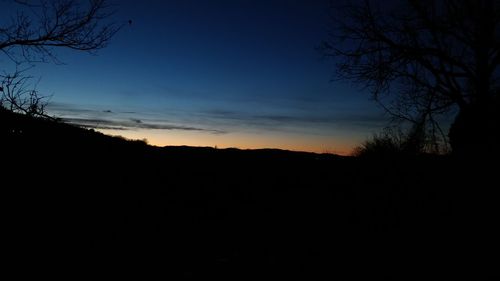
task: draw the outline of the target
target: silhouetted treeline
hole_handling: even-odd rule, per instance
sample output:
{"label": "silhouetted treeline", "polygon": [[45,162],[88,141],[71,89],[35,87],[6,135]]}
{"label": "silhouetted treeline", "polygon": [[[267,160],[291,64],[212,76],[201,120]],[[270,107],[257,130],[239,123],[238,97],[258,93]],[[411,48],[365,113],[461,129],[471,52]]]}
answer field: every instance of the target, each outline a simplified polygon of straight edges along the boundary
{"label": "silhouetted treeline", "polygon": [[54,121],[35,119],[0,110],[0,136],[2,151],[2,187],[4,199],[7,267],[13,269],[19,277],[44,276],[77,279],[205,279],[209,278],[243,280],[279,279],[324,280],[347,279],[391,279],[404,280],[439,279],[482,279],[496,275],[497,258],[492,254],[498,251],[498,194],[493,166],[477,162],[478,172],[473,172],[458,160],[444,156],[426,156],[407,158],[357,158],[273,150],[249,150],[179,147],[153,147],[139,141],[129,141]]}

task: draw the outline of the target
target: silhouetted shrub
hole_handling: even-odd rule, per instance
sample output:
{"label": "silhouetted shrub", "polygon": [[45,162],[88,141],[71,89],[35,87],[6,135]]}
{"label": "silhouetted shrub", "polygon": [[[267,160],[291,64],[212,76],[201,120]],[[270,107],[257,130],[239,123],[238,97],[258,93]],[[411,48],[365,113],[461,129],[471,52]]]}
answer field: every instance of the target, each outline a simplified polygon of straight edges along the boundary
{"label": "silhouetted shrub", "polygon": [[372,137],[353,150],[352,155],[359,157],[381,157],[402,156],[409,157],[426,154],[444,155],[449,153],[449,146],[446,140],[435,138],[436,134],[434,133],[425,131],[426,128],[417,124],[404,131],[399,127],[397,128],[386,127],[382,133],[376,134]]}
{"label": "silhouetted shrub", "polygon": [[403,149],[403,143],[400,137],[388,131],[385,131],[379,134],[375,134],[372,138],[367,140],[359,146],[354,149],[353,155],[359,157],[381,157],[394,156],[402,153]]}
{"label": "silhouetted shrub", "polygon": [[36,88],[37,83],[31,85],[30,80],[34,77],[23,74],[28,69],[21,70],[16,68],[15,72],[10,74],[0,74],[0,107],[14,112],[36,117],[50,117],[46,115],[45,108],[47,104],[48,97],[41,95]]}

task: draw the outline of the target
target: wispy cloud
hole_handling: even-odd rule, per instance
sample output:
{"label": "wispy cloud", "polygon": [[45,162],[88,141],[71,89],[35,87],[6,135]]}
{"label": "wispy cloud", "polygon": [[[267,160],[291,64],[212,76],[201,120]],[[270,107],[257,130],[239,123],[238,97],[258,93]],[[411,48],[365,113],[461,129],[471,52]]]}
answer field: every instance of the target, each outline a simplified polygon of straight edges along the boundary
{"label": "wispy cloud", "polygon": [[227,132],[220,130],[207,129],[196,127],[173,125],[168,124],[150,123],[144,122],[138,119],[122,120],[91,119],[87,118],[61,118],[66,122],[77,125],[89,128],[102,129],[124,130],[139,129],[171,130],[194,131],[203,131],[212,133],[217,134],[223,134]]}
{"label": "wispy cloud", "polygon": [[215,109],[213,110],[206,110],[200,114],[208,119],[225,120],[225,121],[260,126],[280,126],[284,125],[291,126],[329,126],[352,127],[365,127],[372,128],[378,126],[387,122],[387,118],[383,114],[372,112],[348,112],[344,111],[320,112],[292,112],[288,114],[254,114],[246,112],[242,112],[226,110]]}
{"label": "wispy cloud", "polygon": [[101,129],[128,130],[142,129],[192,131],[201,131],[213,134],[224,134],[230,132],[239,132],[244,131],[259,132],[276,131],[298,133],[327,135],[336,134],[340,131],[364,131],[375,128],[383,127],[387,122],[386,116],[373,110],[351,110],[340,106],[326,110],[322,107],[315,110],[316,104],[311,104],[309,108],[278,108],[277,112],[261,107],[242,107],[230,108],[226,106],[186,110],[178,109],[159,111],[149,111],[132,109],[80,106],[59,103],[54,105],[50,109],[67,122],[90,128]]}
{"label": "wispy cloud", "polygon": [[[158,119],[152,120],[148,120],[130,117],[131,112],[125,112],[115,111],[108,109],[103,110],[99,109],[84,108],[68,104],[56,103],[48,109],[64,121],[68,123],[88,128],[98,129],[117,130],[151,129],[156,130],[170,130],[193,131],[202,131],[217,134],[225,134],[227,131],[208,128],[204,128],[195,126],[190,126],[174,124],[165,120]],[[135,115],[140,116],[141,114],[134,112]]]}

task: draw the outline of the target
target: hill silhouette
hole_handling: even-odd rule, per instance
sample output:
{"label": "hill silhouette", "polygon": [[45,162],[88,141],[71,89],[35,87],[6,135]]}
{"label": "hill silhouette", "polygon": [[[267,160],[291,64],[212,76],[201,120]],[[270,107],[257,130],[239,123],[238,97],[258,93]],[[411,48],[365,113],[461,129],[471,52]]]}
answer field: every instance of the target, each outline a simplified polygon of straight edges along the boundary
{"label": "hill silhouette", "polygon": [[154,147],[140,141],[130,141],[51,120],[33,118],[0,109],[0,138],[2,146],[2,188],[4,196],[7,267],[13,268],[18,277],[43,276],[94,279],[204,279],[208,278],[253,280],[268,279],[293,279],[324,280],[347,279],[482,279],[495,275],[496,257],[489,255],[499,250],[497,223],[498,197],[494,168],[483,163],[475,163],[477,171],[471,169],[470,164],[445,156],[425,156],[409,158],[356,158],[269,149],[249,150],[184,147]]}

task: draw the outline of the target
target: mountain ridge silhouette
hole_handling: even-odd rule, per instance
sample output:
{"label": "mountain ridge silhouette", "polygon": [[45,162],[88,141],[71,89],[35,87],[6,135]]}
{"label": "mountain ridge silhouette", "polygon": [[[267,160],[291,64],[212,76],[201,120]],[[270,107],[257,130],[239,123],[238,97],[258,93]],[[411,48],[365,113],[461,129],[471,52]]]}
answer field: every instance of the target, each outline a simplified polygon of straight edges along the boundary
{"label": "mountain ridge silhouette", "polygon": [[269,149],[249,150],[182,147],[152,147],[140,141],[128,141],[51,120],[36,119],[0,110],[0,138],[3,149],[3,197],[5,201],[8,267],[16,271],[18,276],[45,275],[91,279],[192,279],[207,278],[257,280],[263,276],[282,279],[371,279],[403,279],[407,280],[488,278],[495,275],[495,259],[481,252],[500,250],[495,220],[498,214],[498,192],[490,186],[495,175],[486,170],[472,174],[463,164],[448,156],[426,156],[414,158],[367,159]]}

